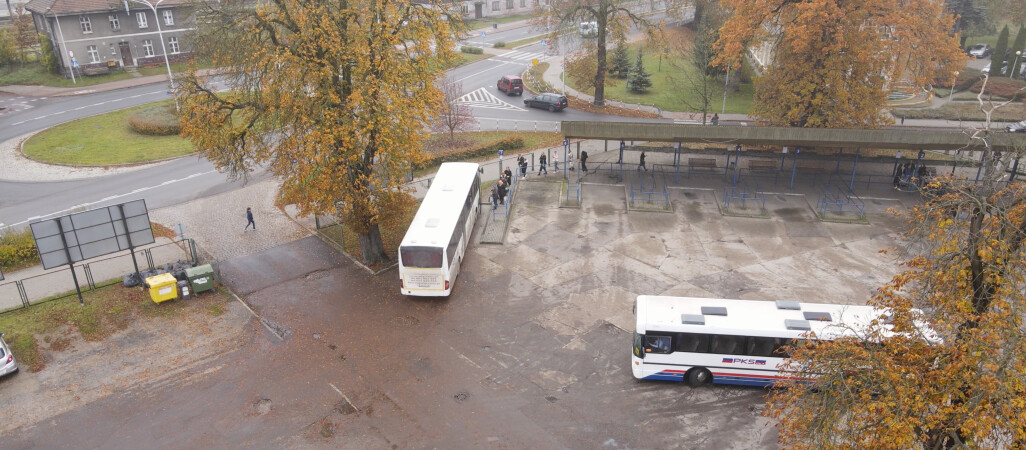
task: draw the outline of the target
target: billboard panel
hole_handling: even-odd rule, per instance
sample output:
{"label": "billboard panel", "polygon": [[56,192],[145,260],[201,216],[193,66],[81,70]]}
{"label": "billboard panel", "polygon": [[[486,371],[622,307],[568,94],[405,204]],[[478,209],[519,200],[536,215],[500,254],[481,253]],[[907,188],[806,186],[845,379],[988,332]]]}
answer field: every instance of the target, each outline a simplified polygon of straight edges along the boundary
{"label": "billboard panel", "polygon": [[144,200],[137,200],[132,202],[86,211],[30,224],[44,270],[147,244],[152,244],[154,240]]}

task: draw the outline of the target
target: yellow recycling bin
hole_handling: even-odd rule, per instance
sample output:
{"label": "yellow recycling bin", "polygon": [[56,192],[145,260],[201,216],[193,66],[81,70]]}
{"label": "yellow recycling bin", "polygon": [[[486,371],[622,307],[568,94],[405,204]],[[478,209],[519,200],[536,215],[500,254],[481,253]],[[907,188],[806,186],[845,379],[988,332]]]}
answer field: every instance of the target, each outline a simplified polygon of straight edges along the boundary
{"label": "yellow recycling bin", "polygon": [[145,281],[148,286],[151,299],[156,303],[174,299],[178,297],[177,282],[176,278],[171,273],[166,273],[146,278]]}

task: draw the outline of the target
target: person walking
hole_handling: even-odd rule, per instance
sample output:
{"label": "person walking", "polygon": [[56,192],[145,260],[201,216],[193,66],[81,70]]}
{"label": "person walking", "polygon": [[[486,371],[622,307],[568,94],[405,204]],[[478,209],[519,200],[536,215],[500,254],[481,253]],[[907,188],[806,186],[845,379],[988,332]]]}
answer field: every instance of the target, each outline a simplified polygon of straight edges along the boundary
{"label": "person walking", "polygon": [[715,126],[716,125],[718,125],[719,119],[718,113],[714,113],[714,114],[711,119],[711,124]]}
{"label": "person walking", "polygon": [[247,223],[245,229],[244,227],[244,232],[248,230],[251,224],[255,232],[256,228],[256,227],[253,214],[250,207],[246,207],[246,213]]}
{"label": "person walking", "polygon": [[539,157],[539,163],[540,167],[539,170],[538,175],[541,175],[543,173],[547,174],[547,157],[545,152],[543,152]]}
{"label": "person walking", "polygon": [[503,174],[505,178],[505,183],[507,187],[512,185],[512,172],[508,167],[504,170]]}
{"label": "person walking", "polygon": [[524,155],[520,155],[518,162],[520,169],[521,175],[521,179],[526,179],[528,165],[526,159]]}
{"label": "person walking", "polygon": [[559,171],[559,167],[558,163],[559,159],[559,152],[554,150],[553,152],[552,161],[553,159],[554,170]]}
{"label": "person walking", "polygon": [[582,170],[583,173],[588,173],[588,168],[587,170],[586,162],[588,157],[588,153],[587,152],[582,150],[581,153],[580,158]]}
{"label": "person walking", "polygon": [[504,201],[506,196],[507,186],[501,177],[497,183],[497,187],[498,201],[500,205],[505,205]]}
{"label": "person walking", "polygon": [[645,151],[643,150],[640,155],[638,171],[639,171],[643,170],[647,172],[647,169],[645,161],[646,157]]}

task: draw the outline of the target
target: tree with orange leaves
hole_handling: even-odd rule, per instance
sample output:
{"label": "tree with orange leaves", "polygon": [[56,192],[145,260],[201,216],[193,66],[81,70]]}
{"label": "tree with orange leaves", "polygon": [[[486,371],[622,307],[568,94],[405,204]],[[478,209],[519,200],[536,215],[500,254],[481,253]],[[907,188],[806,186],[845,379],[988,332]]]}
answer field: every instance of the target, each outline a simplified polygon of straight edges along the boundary
{"label": "tree with orange leaves", "polygon": [[756,91],[751,114],[773,125],[824,128],[879,128],[890,121],[880,112],[886,105],[888,91],[903,79],[915,86],[927,86],[933,79],[948,78],[965,64],[966,58],[959,47],[957,36],[948,35],[954,21],[943,0],[722,0],[722,4],[730,14],[719,32],[717,66],[737,69],[751,46],[769,45],[773,46],[773,55],[755,81]]}
{"label": "tree with orange leaves", "polygon": [[907,213],[910,228],[905,235],[912,257],[906,262],[907,270],[895,277],[869,303],[888,312],[887,317],[857,331],[853,337],[797,348],[786,366],[793,376],[814,379],[814,390],[793,382],[772,393],[766,414],[779,420],[781,444],[796,448],[1023,448],[1026,444],[1026,239],[1026,183],[1007,183],[1003,178],[1008,163],[1024,156],[1023,147],[1001,154],[991,151],[992,131],[981,129],[972,131],[968,137],[982,149],[983,181],[979,184],[963,178],[946,177],[930,182],[924,191],[924,201]]}
{"label": "tree with orange leaves", "polygon": [[241,0],[203,3],[197,47],[215,66],[225,68],[219,75],[229,90],[217,90],[209,78],[193,73],[179,80],[176,94],[182,102],[182,132],[217,167],[235,179],[263,167],[280,179],[279,202],[296,205],[303,214],[335,214],[358,235],[364,263],[387,261],[378,226],[412,207],[413,203],[403,184],[410,168],[426,159],[421,150],[435,106],[444,101],[435,80],[457,56],[454,50],[461,22],[459,13],[436,1],[388,0],[361,0],[325,1],[273,0],[256,4]]}

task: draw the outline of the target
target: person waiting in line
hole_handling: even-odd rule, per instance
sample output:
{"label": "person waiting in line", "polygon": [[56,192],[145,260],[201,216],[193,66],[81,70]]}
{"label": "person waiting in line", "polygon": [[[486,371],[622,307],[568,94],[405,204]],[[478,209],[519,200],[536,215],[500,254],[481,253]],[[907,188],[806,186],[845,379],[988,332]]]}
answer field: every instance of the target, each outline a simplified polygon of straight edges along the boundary
{"label": "person waiting in line", "polygon": [[493,211],[497,208],[499,200],[499,189],[498,185],[502,180],[494,182],[492,186],[490,192],[492,204],[493,205],[492,209]]}
{"label": "person waiting in line", "polygon": [[500,205],[505,205],[505,199],[507,191],[507,185],[501,176],[497,183],[497,188],[499,197],[498,200]]}

